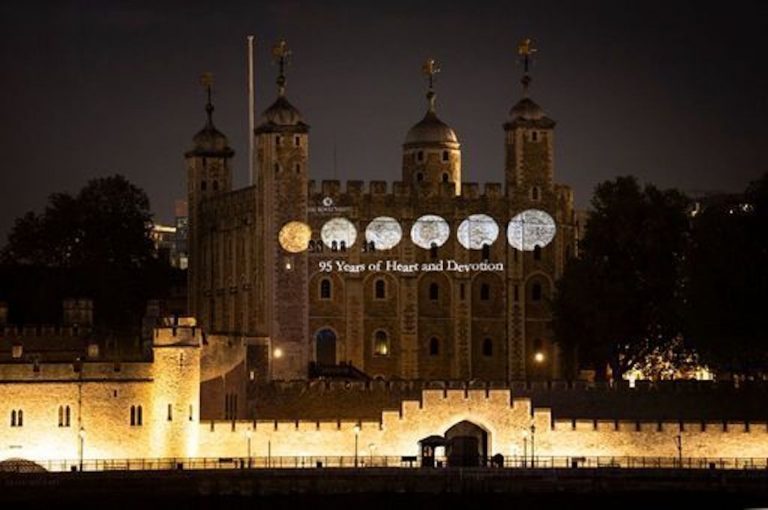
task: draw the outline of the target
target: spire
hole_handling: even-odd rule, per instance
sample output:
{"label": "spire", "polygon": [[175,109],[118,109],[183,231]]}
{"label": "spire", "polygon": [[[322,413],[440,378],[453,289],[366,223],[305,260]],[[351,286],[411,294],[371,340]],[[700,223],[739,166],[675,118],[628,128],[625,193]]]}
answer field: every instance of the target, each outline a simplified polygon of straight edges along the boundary
{"label": "spire", "polygon": [[423,73],[428,77],[428,91],[426,95],[429,106],[429,112],[435,113],[436,94],[434,91],[434,87],[435,75],[440,72],[440,65],[434,58],[428,58],[423,65],[422,68]]}
{"label": "spire", "polygon": [[273,46],[272,51],[273,59],[279,66],[279,74],[276,81],[278,88],[278,94],[281,98],[285,96],[285,87],[287,81],[285,75],[285,68],[289,61],[292,52],[288,47],[285,40],[281,40]]}
{"label": "spire", "polygon": [[207,102],[205,108],[207,116],[206,128],[213,128],[212,115],[214,110],[214,106],[212,104],[212,96],[213,76],[211,72],[206,72],[201,75],[200,81],[201,85],[206,89],[207,95]]}
{"label": "spire", "polygon": [[532,79],[529,73],[532,60],[532,55],[537,52],[537,48],[534,47],[532,39],[526,38],[522,39],[518,45],[517,51],[524,68],[524,73],[521,82],[523,89],[523,97],[528,97],[528,90]]}

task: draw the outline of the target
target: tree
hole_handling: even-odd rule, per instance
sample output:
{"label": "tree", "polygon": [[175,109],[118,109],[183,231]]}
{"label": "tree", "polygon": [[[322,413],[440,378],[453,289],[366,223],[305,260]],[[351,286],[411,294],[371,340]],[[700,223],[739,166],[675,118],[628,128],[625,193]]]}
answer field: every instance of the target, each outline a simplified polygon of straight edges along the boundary
{"label": "tree", "polygon": [[577,350],[580,360],[593,364],[600,373],[609,364],[614,377],[618,378],[644,354],[678,334],[682,328],[679,301],[682,279],[681,268],[689,225],[687,215],[689,200],[677,190],[661,190],[649,184],[642,188],[634,177],[620,177],[599,184],[591,201],[592,209],[580,248],[580,258],[570,262],[558,284],[553,303],[555,338],[573,356]]}
{"label": "tree", "polygon": [[689,252],[686,261],[686,287],[684,309],[688,334],[707,361],[719,370],[747,375],[765,374],[768,366],[768,345],[764,322],[766,291],[768,287],[768,173],[757,181],[751,183],[744,194],[721,197],[719,201],[711,199],[694,218]]}
{"label": "tree", "polygon": [[137,327],[147,299],[162,291],[171,271],[154,258],[154,250],[149,234],[152,218],[146,193],[119,175],[91,180],[75,196],[65,193],[52,194],[44,211],[40,214],[30,212],[17,219],[1,255],[4,264],[14,266],[28,266],[59,269],[71,275],[66,291],[71,295],[66,297],[91,297],[94,301],[94,319],[97,326],[114,331],[132,330]]}

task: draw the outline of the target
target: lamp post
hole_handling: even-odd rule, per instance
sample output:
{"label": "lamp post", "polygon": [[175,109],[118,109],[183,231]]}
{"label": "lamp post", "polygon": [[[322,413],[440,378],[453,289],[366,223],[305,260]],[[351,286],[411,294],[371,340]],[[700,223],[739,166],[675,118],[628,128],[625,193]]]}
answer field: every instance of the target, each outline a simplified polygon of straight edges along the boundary
{"label": "lamp post", "polygon": [[247,429],[245,433],[245,434],[247,441],[247,456],[248,460],[247,463],[249,469],[251,466],[251,456],[252,458],[251,451],[251,450],[252,429]]}
{"label": "lamp post", "polygon": [[535,468],[535,426],[533,423],[530,428],[531,432],[531,461],[532,467]]}
{"label": "lamp post", "polygon": [[359,436],[361,429],[360,425],[359,423],[354,426],[355,441],[354,462],[354,467],[358,467],[358,446]]}
{"label": "lamp post", "polygon": [[80,456],[79,461],[79,471],[82,472],[83,470],[84,445],[84,441],[86,433],[84,427],[83,429],[82,425],[78,433],[79,439],[79,446],[80,444],[79,452]]}
{"label": "lamp post", "polygon": [[527,467],[527,448],[528,430],[524,429],[522,432],[523,444],[523,456],[522,467]]}
{"label": "lamp post", "polygon": [[678,451],[678,458],[679,468],[682,468],[683,463],[682,460],[682,437],[681,433],[678,433],[678,434],[675,439],[676,439],[676,443]]}

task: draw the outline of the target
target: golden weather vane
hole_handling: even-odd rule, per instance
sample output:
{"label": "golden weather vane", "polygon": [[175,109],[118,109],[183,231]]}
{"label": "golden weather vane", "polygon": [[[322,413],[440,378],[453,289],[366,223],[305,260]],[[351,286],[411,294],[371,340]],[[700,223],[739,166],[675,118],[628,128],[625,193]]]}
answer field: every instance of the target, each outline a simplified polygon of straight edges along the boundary
{"label": "golden weather vane", "polygon": [[272,53],[273,59],[279,66],[279,75],[277,79],[278,91],[280,96],[284,96],[285,92],[286,79],[285,76],[285,68],[292,53],[285,40],[281,40],[272,46]]}
{"label": "golden weather vane", "polygon": [[533,40],[529,38],[525,38],[519,42],[517,49],[518,54],[521,58],[523,62],[524,68],[524,72],[527,74],[529,71],[530,62],[532,55],[538,51],[534,46]]}
{"label": "golden weather vane", "polygon": [[433,58],[428,58],[424,63],[422,67],[423,73],[428,77],[429,83],[429,88],[432,89],[434,84],[434,75],[440,72],[440,64]]}

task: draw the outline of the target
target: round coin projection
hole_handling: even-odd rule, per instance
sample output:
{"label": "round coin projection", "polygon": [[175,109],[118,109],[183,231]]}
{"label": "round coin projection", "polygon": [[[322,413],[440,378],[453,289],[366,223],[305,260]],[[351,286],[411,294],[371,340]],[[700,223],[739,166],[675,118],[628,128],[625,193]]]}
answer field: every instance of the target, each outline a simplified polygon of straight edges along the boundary
{"label": "round coin projection", "polygon": [[457,231],[457,239],[464,248],[474,250],[481,250],[485,244],[489,246],[495,242],[499,234],[499,229],[498,225],[492,217],[484,214],[473,214],[461,222]]}
{"label": "round coin projection", "polygon": [[388,250],[394,248],[401,241],[402,235],[402,229],[398,221],[394,218],[385,216],[381,216],[374,219],[369,223],[365,231],[366,241],[369,243],[373,243],[373,247],[377,250]]}
{"label": "round coin projection", "polygon": [[355,242],[357,235],[357,230],[352,222],[345,218],[334,218],[327,221],[323,226],[321,230],[321,239],[326,246],[332,249],[342,249],[351,247]]}
{"label": "round coin projection", "polygon": [[507,235],[509,244],[515,249],[523,251],[533,251],[536,246],[543,248],[553,240],[556,232],[556,224],[552,217],[545,211],[534,209],[530,209],[522,212],[513,217],[508,226]]}
{"label": "round coin projection", "polygon": [[448,239],[450,235],[450,227],[446,220],[439,216],[435,215],[424,215],[416,220],[411,229],[411,238],[413,243],[422,248],[427,249],[431,249],[433,245],[439,247],[443,245]]}
{"label": "round coin projection", "polygon": [[279,243],[285,251],[292,253],[299,253],[306,250],[311,237],[311,228],[305,223],[298,221],[292,221],[285,224],[281,229],[278,236]]}

